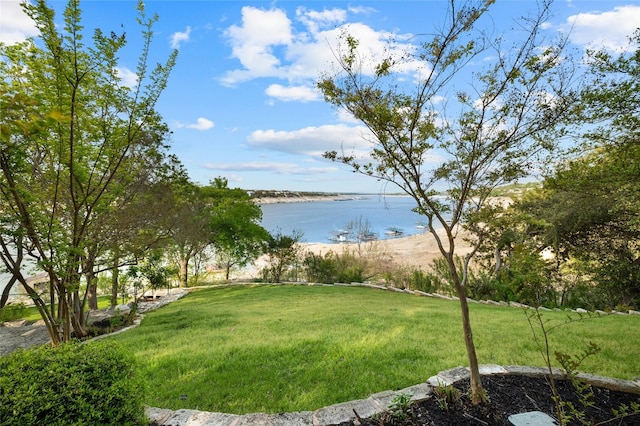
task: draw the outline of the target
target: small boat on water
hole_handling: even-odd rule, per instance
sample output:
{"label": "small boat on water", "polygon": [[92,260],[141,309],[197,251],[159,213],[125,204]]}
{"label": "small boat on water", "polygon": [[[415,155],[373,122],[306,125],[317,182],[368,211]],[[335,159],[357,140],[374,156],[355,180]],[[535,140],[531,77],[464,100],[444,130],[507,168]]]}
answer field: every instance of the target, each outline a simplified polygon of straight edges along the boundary
{"label": "small boat on water", "polygon": [[362,242],[373,241],[377,240],[378,236],[376,233],[372,232],[362,232],[358,235],[358,239]]}
{"label": "small boat on water", "polygon": [[356,231],[348,227],[347,229],[341,229],[333,231],[328,238],[330,241],[342,243],[353,243],[362,242],[373,241],[378,239],[378,234],[370,231],[359,231],[356,236]]}
{"label": "small boat on water", "polygon": [[344,243],[350,242],[354,242],[351,231],[343,230],[339,230],[332,232],[332,233],[328,238],[330,241]]}
{"label": "small boat on water", "polygon": [[404,235],[404,231],[402,229],[395,227],[390,227],[385,231],[385,235],[391,236],[394,237],[398,237]]}

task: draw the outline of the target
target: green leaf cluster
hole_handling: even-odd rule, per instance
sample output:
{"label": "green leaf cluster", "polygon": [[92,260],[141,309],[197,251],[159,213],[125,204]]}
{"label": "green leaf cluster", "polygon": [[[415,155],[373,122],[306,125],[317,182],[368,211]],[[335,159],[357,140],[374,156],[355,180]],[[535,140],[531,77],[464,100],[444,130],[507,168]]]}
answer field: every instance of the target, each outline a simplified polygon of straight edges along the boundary
{"label": "green leaf cluster", "polygon": [[145,393],[142,377],[138,373],[134,357],[115,342],[97,342],[89,344],[71,343],[53,347],[46,346],[28,350],[20,350],[0,359],[0,424],[8,426],[45,424],[50,425],[146,425],[143,402]]}

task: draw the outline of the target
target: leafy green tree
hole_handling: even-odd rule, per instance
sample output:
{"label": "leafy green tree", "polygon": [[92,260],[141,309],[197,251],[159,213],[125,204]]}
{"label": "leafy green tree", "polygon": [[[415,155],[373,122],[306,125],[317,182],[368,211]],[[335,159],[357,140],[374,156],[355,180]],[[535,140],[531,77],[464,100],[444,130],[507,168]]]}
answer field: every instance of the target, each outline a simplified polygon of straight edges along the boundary
{"label": "leafy green tree", "polygon": [[[32,18],[40,32],[39,44],[33,40],[10,46],[0,45],[0,70],[5,77],[0,83],[3,106],[11,112],[1,118],[0,175],[1,210],[25,235],[24,246],[40,268],[48,274],[51,285],[51,303],[49,313],[42,316],[49,329],[52,343],[71,340],[72,333],[77,337],[86,336],[84,301],[80,284],[84,263],[93,240],[91,234],[100,221],[95,220],[110,212],[130,183],[128,167],[152,151],[157,152],[167,130],[153,108],[166,85],[177,55],[175,50],[165,63],[150,69],[147,62],[153,37],[152,27],[158,16],[147,18],[142,2],[137,8],[144,41],[136,72],[137,84],[131,88],[123,86],[117,71],[119,51],[127,44],[125,34],[104,34],[100,29],[94,32],[91,44],[86,44],[81,23],[81,10],[77,1],[70,1],[64,11],[64,25],[59,29],[54,20],[54,13],[44,0],[24,4],[25,11]],[[56,330],[60,323],[61,333]]]}
{"label": "leafy green tree", "polygon": [[264,250],[270,234],[260,224],[262,213],[260,206],[254,203],[250,195],[244,190],[238,188],[234,189],[228,188],[228,180],[221,178],[216,178],[206,189],[213,202],[213,206],[209,223],[212,235],[212,244],[216,252],[216,259],[225,266],[225,278],[229,280],[231,268],[235,266],[242,267],[255,260]]}
{"label": "leafy green tree", "polygon": [[263,269],[262,273],[264,281],[277,283],[281,281],[285,273],[291,265],[298,261],[301,249],[298,244],[302,238],[302,233],[298,231],[294,231],[291,235],[285,235],[278,231],[268,239],[266,248],[267,260],[268,265]]}
{"label": "leafy green tree", "polygon": [[[554,142],[563,134],[559,125],[570,117],[574,97],[571,91],[571,61],[564,57],[565,40],[545,41],[540,30],[550,10],[550,2],[542,2],[539,13],[521,22],[524,38],[514,46],[504,46],[500,40],[490,40],[479,29],[481,20],[494,1],[460,2],[450,0],[448,18],[438,33],[422,44],[418,51],[389,56],[370,64],[355,38],[347,34],[336,56],[339,70],[336,74],[323,76],[317,84],[327,102],[350,113],[365,125],[370,134],[371,151],[364,155],[353,152],[327,152],[324,157],[349,165],[356,172],[395,184],[416,201],[416,211],[425,216],[429,229],[448,265],[461,308],[463,331],[470,366],[472,400],[475,405],[485,400],[472,332],[466,293],[469,263],[477,249],[465,256],[462,269],[455,264],[456,238],[463,223],[475,236],[476,249],[483,237],[484,224],[476,219],[476,213],[482,209],[494,188],[526,176],[536,163],[538,155],[554,147]],[[491,48],[496,59],[483,72],[476,72],[474,58]],[[420,68],[412,84],[404,84],[396,70]],[[442,162],[432,163],[430,153],[443,157]],[[456,77],[469,83],[468,91]]]}
{"label": "leafy green tree", "polygon": [[178,267],[179,287],[188,287],[188,276],[189,264],[194,257],[205,250],[211,244],[212,234],[208,224],[212,213],[211,201],[207,197],[202,188],[186,178],[173,182],[169,189],[171,202],[167,206],[165,211],[166,221],[166,229],[171,241],[170,250],[177,261]]}
{"label": "leafy green tree", "polygon": [[[597,302],[604,301],[608,306],[640,304],[640,142],[640,41],[640,29],[632,36],[626,53],[615,55],[602,51],[589,52],[594,80],[581,93],[580,119],[590,124],[586,133],[578,135],[583,139],[577,155],[562,163],[543,181],[543,189],[534,193],[516,205],[517,209],[542,223],[537,229],[539,242],[552,249],[558,263],[580,262],[581,273],[589,277],[600,293]],[[537,231],[535,226],[530,231]]]}

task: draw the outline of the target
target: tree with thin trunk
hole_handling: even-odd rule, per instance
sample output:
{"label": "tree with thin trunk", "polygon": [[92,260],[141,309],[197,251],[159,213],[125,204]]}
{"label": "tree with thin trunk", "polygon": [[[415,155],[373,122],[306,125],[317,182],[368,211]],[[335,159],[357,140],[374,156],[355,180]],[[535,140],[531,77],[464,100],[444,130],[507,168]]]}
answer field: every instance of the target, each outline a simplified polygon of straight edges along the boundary
{"label": "tree with thin trunk", "polygon": [[[130,183],[128,167],[132,161],[160,148],[167,130],[154,108],[168,81],[169,74],[176,61],[177,51],[170,53],[166,62],[151,69],[148,63],[154,23],[158,16],[146,17],[143,2],[138,3],[138,21],[142,28],[143,44],[136,71],[137,81],[133,87],[125,86],[118,72],[119,51],[126,46],[126,34],[95,32],[89,44],[84,38],[79,1],[70,0],[64,11],[64,25],[58,26],[54,19],[54,12],[44,0],[22,5],[40,32],[39,39],[13,45],[0,45],[0,68],[3,78],[0,82],[2,107],[11,113],[0,118],[0,213],[17,223],[24,234],[30,257],[50,278],[51,315],[42,317],[50,328],[52,344],[87,335],[85,308],[86,294],[82,295],[81,278],[93,243],[92,232],[98,224],[97,218],[110,213]],[[30,293],[40,303],[39,297]]]}
{"label": "tree with thin trunk", "polygon": [[[483,236],[483,227],[476,214],[482,210],[494,188],[526,176],[534,165],[538,155],[553,147],[562,135],[561,125],[570,112],[573,99],[571,61],[564,58],[565,42],[544,40],[541,30],[550,10],[549,2],[541,3],[537,14],[522,20],[519,27],[521,37],[515,46],[504,46],[500,39],[493,40],[480,30],[493,1],[450,1],[446,19],[441,29],[414,50],[396,53],[392,41],[383,58],[368,58],[358,39],[345,32],[336,54],[337,72],[321,76],[318,85],[326,102],[347,111],[364,125],[364,134],[371,148],[368,152],[343,150],[324,153],[326,158],[348,165],[356,172],[396,185],[416,201],[415,211],[425,216],[429,230],[446,262],[461,308],[463,334],[470,367],[472,402],[477,405],[485,400],[473,336],[466,291],[469,263],[475,253],[475,249],[465,256],[461,267],[456,262],[456,243],[463,226],[471,232],[474,247],[478,248]],[[489,52],[494,58],[487,68],[479,69],[480,54]],[[407,70],[418,70],[413,76],[402,75]]]}
{"label": "tree with thin trunk", "polygon": [[212,208],[209,223],[212,238],[211,243],[214,248],[217,261],[225,267],[225,279],[229,280],[231,267],[243,267],[254,260],[263,253],[270,237],[268,231],[261,226],[262,211],[259,205],[254,202],[245,190],[238,188],[229,188],[226,179],[218,177],[203,189],[207,194],[212,204]]}

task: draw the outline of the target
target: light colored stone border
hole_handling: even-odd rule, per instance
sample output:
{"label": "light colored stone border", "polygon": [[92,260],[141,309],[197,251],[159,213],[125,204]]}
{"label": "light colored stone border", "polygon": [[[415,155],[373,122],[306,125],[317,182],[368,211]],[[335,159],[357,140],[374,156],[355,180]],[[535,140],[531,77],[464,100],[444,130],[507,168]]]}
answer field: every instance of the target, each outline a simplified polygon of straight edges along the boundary
{"label": "light colored stone border", "polygon": [[[386,391],[375,394],[366,399],[352,401],[333,405],[313,411],[273,414],[259,413],[240,415],[182,409],[176,411],[151,407],[146,408],[146,416],[160,426],[321,426],[329,426],[352,420],[355,416],[354,411],[364,418],[383,412],[396,395],[411,393],[413,401],[421,401],[429,398],[437,385],[450,385],[470,377],[469,369],[464,366],[444,371],[422,383],[396,391]],[[500,375],[520,375],[532,377],[544,377],[548,375],[548,370],[538,367],[516,366],[482,365],[479,370],[483,376]],[[581,374],[579,376],[592,385],[618,391],[640,394],[640,380],[630,381],[591,375]],[[566,378],[561,371],[556,369],[553,376],[560,378]]]}

